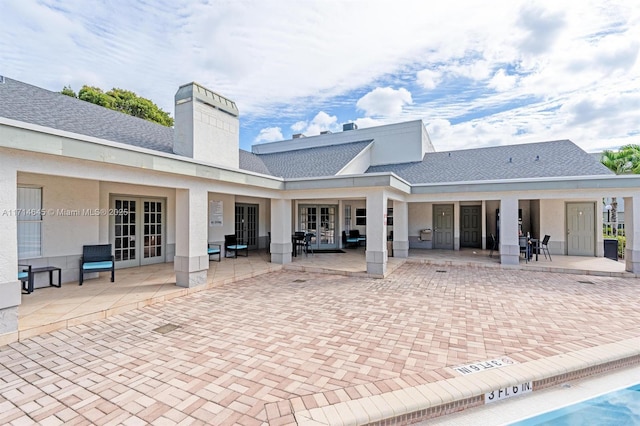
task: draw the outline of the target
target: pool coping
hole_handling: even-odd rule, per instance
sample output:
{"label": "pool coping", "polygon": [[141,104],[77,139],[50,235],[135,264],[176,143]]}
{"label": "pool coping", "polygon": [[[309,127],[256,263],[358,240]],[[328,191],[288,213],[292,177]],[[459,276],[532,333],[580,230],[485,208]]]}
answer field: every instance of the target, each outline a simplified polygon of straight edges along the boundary
{"label": "pool coping", "polygon": [[312,396],[318,402],[317,407],[308,409],[296,398],[278,403],[279,415],[270,418],[270,423],[275,425],[294,424],[308,426],[331,425],[375,425],[408,424],[441,416],[485,404],[485,394],[490,392],[524,383],[533,382],[533,393],[557,384],[640,363],[640,336],[619,341],[493,369],[482,371],[469,375],[455,377],[369,396],[331,403],[321,393]]}

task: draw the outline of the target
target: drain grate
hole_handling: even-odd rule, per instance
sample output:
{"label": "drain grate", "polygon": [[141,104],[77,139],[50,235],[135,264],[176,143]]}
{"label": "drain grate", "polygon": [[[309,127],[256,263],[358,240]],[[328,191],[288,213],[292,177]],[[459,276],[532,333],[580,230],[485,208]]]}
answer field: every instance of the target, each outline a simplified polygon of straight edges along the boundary
{"label": "drain grate", "polygon": [[590,281],[577,281],[578,283],[585,284],[591,284],[591,285],[595,284],[594,282]]}
{"label": "drain grate", "polygon": [[292,282],[297,283],[302,283],[307,281],[303,279],[302,279],[297,279]]}
{"label": "drain grate", "polygon": [[181,327],[179,325],[171,324],[166,324],[164,325],[156,328],[151,331],[153,331],[162,334],[166,334],[179,328]]}
{"label": "drain grate", "polygon": [[449,271],[444,270],[437,270],[434,272],[441,273],[445,273]]}

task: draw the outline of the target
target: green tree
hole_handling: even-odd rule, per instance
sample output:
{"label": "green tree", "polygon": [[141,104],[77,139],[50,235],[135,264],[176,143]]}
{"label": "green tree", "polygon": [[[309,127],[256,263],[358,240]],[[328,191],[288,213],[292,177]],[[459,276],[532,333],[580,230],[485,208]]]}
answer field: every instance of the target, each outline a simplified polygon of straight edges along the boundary
{"label": "green tree", "polygon": [[72,90],[70,86],[66,86],[62,89],[61,93],[64,95],[69,96],[75,98],[77,98],[77,94]]}
{"label": "green tree", "polygon": [[[625,174],[640,174],[640,145],[629,144],[621,147],[618,151],[606,150],[602,153],[601,159],[601,163],[618,175]],[[617,197],[611,197],[611,211],[610,220],[613,225],[612,231],[614,236],[617,236],[617,229],[618,223],[617,212],[618,206]]]}
{"label": "green tree", "polygon": [[60,93],[70,96],[95,104],[130,115],[170,127],[174,124],[173,118],[151,101],[145,98],[140,97],[132,91],[117,88],[116,87],[105,93],[101,88],[84,85],[80,90],[76,96],[74,91],[66,85]]}

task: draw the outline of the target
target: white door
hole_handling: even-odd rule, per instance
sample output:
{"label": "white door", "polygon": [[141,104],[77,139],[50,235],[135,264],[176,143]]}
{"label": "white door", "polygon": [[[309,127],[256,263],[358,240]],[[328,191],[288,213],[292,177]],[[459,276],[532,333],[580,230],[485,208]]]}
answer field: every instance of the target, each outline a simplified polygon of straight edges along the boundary
{"label": "white door", "polygon": [[566,203],[566,210],[567,236],[567,255],[580,256],[595,256],[595,203]]}
{"label": "white door", "polygon": [[114,254],[117,268],[135,267],[155,263],[161,263],[165,261],[165,234],[164,230],[165,214],[165,203],[163,199],[114,196],[111,200],[111,205],[115,212],[122,212],[122,214],[111,216],[111,241],[114,248]]}

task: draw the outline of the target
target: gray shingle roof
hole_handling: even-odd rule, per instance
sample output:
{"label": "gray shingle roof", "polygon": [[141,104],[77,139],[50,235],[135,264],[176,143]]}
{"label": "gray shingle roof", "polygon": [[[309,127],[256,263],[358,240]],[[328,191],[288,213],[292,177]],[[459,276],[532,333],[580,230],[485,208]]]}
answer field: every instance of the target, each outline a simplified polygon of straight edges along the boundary
{"label": "gray shingle roof", "polygon": [[271,175],[271,174],[262,160],[259,156],[248,151],[240,150],[239,153],[239,168],[245,170],[250,171],[267,175]]}
{"label": "gray shingle roof", "polygon": [[612,173],[592,156],[568,140],[555,141],[444,152],[426,153],[422,162],[374,166],[368,168],[367,173],[380,172],[393,172],[412,184],[493,180],[527,178],[537,178],[571,176],[608,175]]}
{"label": "gray shingle roof", "polygon": [[269,175],[287,178],[298,178],[311,177],[334,176],[358,154],[370,144],[373,140],[366,140],[349,143],[329,146],[306,148],[283,152],[264,154],[257,154],[241,151],[240,164],[241,169],[263,173],[266,168]]}
{"label": "gray shingle roof", "polygon": [[173,144],[173,129],[80,100],[55,92],[33,86],[13,79],[5,78],[5,82],[0,85],[0,116],[19,121],[57,129],[159,151],[171,153]]}

